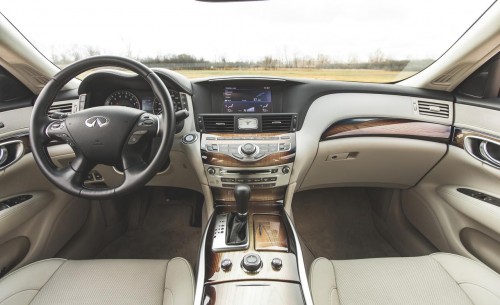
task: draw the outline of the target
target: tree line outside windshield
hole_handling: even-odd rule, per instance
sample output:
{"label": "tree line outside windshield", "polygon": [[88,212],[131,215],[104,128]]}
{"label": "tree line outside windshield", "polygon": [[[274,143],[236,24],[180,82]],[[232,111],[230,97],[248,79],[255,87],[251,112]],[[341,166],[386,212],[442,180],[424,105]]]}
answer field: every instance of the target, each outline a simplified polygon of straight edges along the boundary
{"label": "tree line outside windshield", "polygon": [[[222,56],[212,59],[208,59],[188,54],[173,54],[142,57],[134,56],[132,51],[127,52],[126,56],[137,60],[151,67],[166,68],[174,70],[191,78],[232,75],[273,75],[286,77],[307,78],[354,81],[379,82],[390,82],[406,78],[424,69],[435,60],[428,58],[413,60],[403,60],[393,59],[385,54],[381,49],[376,49],[364,60],[359,60],[356,56],[352,56],[345,60],[341,60],[329,55],[320,53],[315,56],[282,55],[278,56],[269,55],[257,60],[229,60]],[[73,46],[73,48],[52,55],[50,59],[58,66],[62,68],[73,62],[86,57],[107,54],[97,47],[87,46]]]}

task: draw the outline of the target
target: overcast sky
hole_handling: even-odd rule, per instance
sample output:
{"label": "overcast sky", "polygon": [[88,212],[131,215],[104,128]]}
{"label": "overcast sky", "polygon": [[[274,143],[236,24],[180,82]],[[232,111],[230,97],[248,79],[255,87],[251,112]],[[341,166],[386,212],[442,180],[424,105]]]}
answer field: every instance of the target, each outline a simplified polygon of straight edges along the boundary
{"label": "overcast sky", "polygon": [[51,52],[60,53],[74,45],[88,45],[97,46],[106,53],[127,55],[129,48],[134,56],[154,56],[160,54],[171,54],[186,53],[212,60],[223,56],[230,60],[257,59],[267,55],[284,57],[324,54],[343,61],[355,55],[361,61],[378,48],[391,57],[401,59],[436,58],[446,51],[489,6],[493,0],[422,0],[416,1],[394,0],[274,0],[238,3],[207,3],[190,0],[147,0],[133,1],[85,0],[81,1],[67,0],[42,1],[38,0],[10,0],[0,2],[0,11],[15,25],[43,52],[50,56]]}

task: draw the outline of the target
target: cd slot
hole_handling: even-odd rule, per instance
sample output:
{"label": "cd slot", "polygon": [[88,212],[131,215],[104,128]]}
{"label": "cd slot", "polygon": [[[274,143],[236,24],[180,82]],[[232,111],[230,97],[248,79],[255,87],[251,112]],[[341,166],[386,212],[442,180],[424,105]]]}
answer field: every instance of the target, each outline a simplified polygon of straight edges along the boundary
{"label": "cd slot", "polygon": [[277,172],[278,171],[274,171],[271,169],[263,169],[259,170],[221,170],[221,173],[224,174],[233,174],[244,175],[263,174],[269,174]]}

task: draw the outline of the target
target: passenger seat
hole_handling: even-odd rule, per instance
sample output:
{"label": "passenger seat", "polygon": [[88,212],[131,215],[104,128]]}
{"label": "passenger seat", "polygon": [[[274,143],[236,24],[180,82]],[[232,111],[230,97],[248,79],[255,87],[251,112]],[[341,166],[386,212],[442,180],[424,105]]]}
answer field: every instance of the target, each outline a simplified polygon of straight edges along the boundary
{"label": "passenger seat", "polygon": [[194,301],[194,281],[191,267],[185,259],[179,258],[168,260],[143,260],[121,259],[99,260],[80,260],[48,259],[31,264],[9,274],[0,281],[0,305],[136,305],[192,305]]}
{"label": "passenger seat", "polygon": [[313,300],[315,305],[408,305],[412,304],[461,305],[493,305],[500,304],[500,275],[479,262],[458,255],[442,253],[436,253],[431,255],[419,257],[381,258],[350,260],[329,260],[325,258],[318,258],[313,262],[310,272],[310,283]]}

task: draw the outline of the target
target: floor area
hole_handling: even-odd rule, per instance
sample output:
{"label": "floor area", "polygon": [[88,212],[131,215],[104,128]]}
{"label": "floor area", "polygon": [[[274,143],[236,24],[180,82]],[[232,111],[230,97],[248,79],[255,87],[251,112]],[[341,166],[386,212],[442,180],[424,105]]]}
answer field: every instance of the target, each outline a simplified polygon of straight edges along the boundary
{"label": "floor area", "polygon": [[201,195],[191,191],[175,189],[157,188],[148,189],[149,196],[129,212],[129,221],[128,230],[120,237],[111,243],[100,252],[96,258],[115,259],[125,258],[130,259],[170,259],[176,257],[182,257],[188,260],[193,268],[196,266],[202,231],[201,224],[201,206],[203,199],[199,197]]}
{"label": "floor area", "polygon": [[359,188],[337,188],[306,191],[295,194],[292,206],[295,225],[303,243],[310,251],[314,257],[324,257],[330,259],[357,259],[377,257],[392,257],[400,255],[378,232],[373,221],[371,207],[368,197],[364,190]]}

